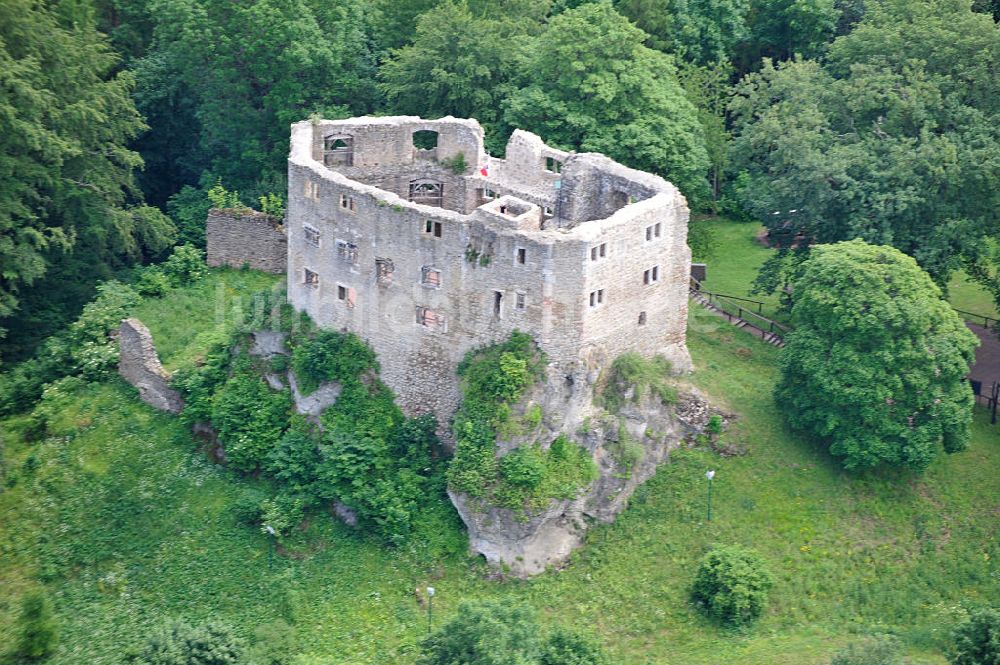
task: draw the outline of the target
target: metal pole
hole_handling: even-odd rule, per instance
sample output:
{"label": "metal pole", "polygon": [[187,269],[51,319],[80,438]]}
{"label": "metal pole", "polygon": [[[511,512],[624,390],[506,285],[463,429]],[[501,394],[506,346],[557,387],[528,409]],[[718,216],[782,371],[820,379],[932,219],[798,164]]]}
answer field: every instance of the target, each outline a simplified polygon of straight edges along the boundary
{"label": "metal pole", "polygon": [[433,598],[435,594],[435,589],[432,587],[427,587],[426,591],[428,598],[428,636],[432,635],[432,614]]}
{"label": "metal pole", "polygon": [[708,480],[707,515],[707,521],[711,522],[711,513],[712,515],[711,505],[712,489],[713,479],[715,474],[715,470],[708,470],[705,475]]}

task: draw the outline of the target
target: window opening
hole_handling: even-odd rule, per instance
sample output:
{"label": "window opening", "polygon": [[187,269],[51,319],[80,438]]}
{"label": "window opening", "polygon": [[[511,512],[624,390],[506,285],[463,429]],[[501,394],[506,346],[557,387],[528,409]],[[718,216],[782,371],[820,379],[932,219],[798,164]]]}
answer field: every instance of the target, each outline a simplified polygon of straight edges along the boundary
{"label": "window opening", "polygon": [[499,291],[494,291],[494,297],[493,312],[495,317],[500,318],[501,314],[503,293]]}
{"label": "window opening", "polygon": [[325,166],[343,165],[348,166],[353,166],[353,138],[346,135],[331,135],[323,138],[323,160]]}
{"label": "window opening", "polygon": [[394,265],[392,260],[387,258],[376,258],[376,276],[378,281],[383,282],[390,282],[394,271]]}
{"label": "window opening", "polygon": [[413,132],[412,138],[413,146],[420,150],[432,150],[438,147],[438,132],[431,130],[418,130]]}
{"label": "window opening", "polygon": [[603,288],[590,293],[590,306],[595,307],[603,303],[604,292]]}
{"label": "window opening", "polygon": [[661,223],[656,223],[654,226],[654,236],[657,238],[661,237]]}
{"label": "window opening", "polygon": [[526,303],[526,294],[522,293],[516,293],[515,305],[516,309],[521,310],[525,309]]}
{"label": "window opening", "polygon": [[516,262],[522,265],[526,263],[526,248],[518,247],[516,251]]}
{"label": "window opening", "polygon": [[358,253],[358,245],[342,240],[337,240],[337,249],[338,257],[342,260],[352,264],[357,263]]}
{"label": "window opening", "polygon": [[304,272],[304,285],[315,287],[319,285],[319,275],[311,270],[305,267]]}
{"label": "window opening", "polygon": [[606,243],[602,243],[591,248],[590,252],[590,256],[592,261],[596,261],[601,258],[605,258],[607,251]]}
{"label": "window opening", "polygon": [[354,198],[349,196],[345,194],[340,194],[340,207],[351,212],[356,212],[356,204]]}
{"label": "window opening", "polygon": [[304,225],[303,228],[304,239],[307,244],[318,247],[320,246],[320,232],[315,228],[308,225]]}
{"label": "window opening", "polygon": [[645,311],[639,313],[638,321],[638,325],[642,326],[646,324],[647,316]]}
{"label": "window opening", "polygon": [[433,235],[433,237],[440,238],[442,237],[442,228],[443,230],[442,222],[431,220],[425,220],[424,231],[425,234]]}
{"label": "window opening", "polygon": [[337,296],[338,300],[345,301],[347,298],[347,287],[337,284]]}
{"label": "window opening", "polygon": [[657,282],[659,279],[659,269],[658,265],[644,271],[643,282],[647,285]]}
{"label": "window opening", "polygon": [[428,308],[418,306],[416,309],[416,322],[421,325],[430,328],[442,331],[447,331],[447,322],[446,317]]}
{"label": "window opening", "polygon": [[553,157],[545,157],[545,170],[549,172],[556,173],[561,173],[563,165],[563,162]]}
{"label": "window opening", "polygon": [[409,201],[425,205],[440,207],[443,205],[443,183],[431,180],[417,180],[410,183],[409,188]]}
{"label": "window opening", "polygon": [[307,198],[317,202],[319,201],[319,184],[310,180],[306,180],[304,184],[304,196]]}
{"label": "window opening", "polygon": [[434,288],[439,288],[441,283],[441,271],[425,265],[421,270],[421,283],[422,285]]}

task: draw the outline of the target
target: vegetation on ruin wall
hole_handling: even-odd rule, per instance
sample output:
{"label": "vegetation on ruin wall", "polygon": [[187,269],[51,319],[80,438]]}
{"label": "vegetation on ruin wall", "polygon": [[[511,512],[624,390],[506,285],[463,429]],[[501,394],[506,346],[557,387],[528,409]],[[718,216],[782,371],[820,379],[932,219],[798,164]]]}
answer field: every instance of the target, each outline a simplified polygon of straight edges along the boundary
{"label": "vegetation on ruin wall", "polygon": [[[496,457],[497,434],[522,429],[511,409],[530,386],[544,379],[545,358],[531,338],[524,333],[514,332],[505,342],[469,352],[457,370],[462,382],[463,399],[454,417],[453,426],[456,448],[447,473],[449,486],[454,490],[499,506],[515,509],[540,509],[554,499],[574,498],[580,490],[596,478],[596,467],[589,453],[561,434],[546,450],[539,442],[519,447],[501,458]],[[536,409],[528,409],[523,419],[528,426],[537,426],[542,414]]]}
{"label": "vegetation on ruin wall", "polygon": [[428,416],[406,419],[396,405],[391,391],[378,380],[375,353],[353,334],[317,330],[304,318],[292,326],[294,313],[271,294],[259,294],[266,301],[253,307],[253,311],[277,311],[292,350],[291,367],[304,393],[311,392],[325,382],[336,382],[342,388],[336,402],[319,416],[321,425],[293,415],[290,390],[273,390],[262,376],[288,364],[287,360],[250,358],[245,331],[258,327],[248,323],[214,346],[202,366],[179,374],[176,382],[188,402],[183,416],[189,423],[208,422],[215,428],[229,465],[246,473],[262,472],[277,481],[278,493],[247,508],[245,519],[275,528],[282,537],[310,511],[337,501],[354,511],[363,527],[369,527],[391,544],[403,544],[411,534],[422,503],[428,495],[443,495],[443,478],[431,453],[437,445],[435,420]]}

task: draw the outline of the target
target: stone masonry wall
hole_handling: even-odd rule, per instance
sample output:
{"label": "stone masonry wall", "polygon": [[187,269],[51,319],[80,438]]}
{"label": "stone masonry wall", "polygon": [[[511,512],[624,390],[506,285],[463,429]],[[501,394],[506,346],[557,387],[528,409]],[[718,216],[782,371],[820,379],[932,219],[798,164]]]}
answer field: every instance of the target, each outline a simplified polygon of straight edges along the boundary
{"label": "stone masonry wall", "polygon": [[[293,128],[289,165],[288,240],[288,292],[290,301],[320,325],[355,332],[373,346],[381,362],[382,376],[407,414],[434,412],[445,427],[460,398],[455,368],[468,350],[506,338],[514,329],[532,334],[550,359],[549,376],[563,377],[567,384],[593,381],[600,369],[624,351],[667,355],[681,372],[691,366],[684,343],[690,253],[686,244],[688,210],[683,196],[661,178],[629,169],[597,154],[570,154],[548,148],[533,134],[515,131],[505,161],[486,156],[482,148],[482,131],[474,121],[446,119],[431,122],[405,117],[297,123]],[[451,156],[461,149],[470,168],[465,175],[444,173],[437,159],[412,147],[411,132],[431,126],[439,133],[437,153]],[[408,182],[425,176],[445,183],[444,207],[432,207],[408,201]],[[353,144],[353,164],[327,167],[321,162],[324,136],[349,136]],[[489,201],[481,197],[487,188],[503,198]],[[562,162],[557,174],[546,157]],[[644,279],[645,272],[656,268],[656,279]],[[431,326],[423,318],[426,310],[433,313]]]}
{"label": "stone masonry wall", "polygon": [[253,269],[278,274],[286,273],[288,251],[286,234],[277,219],[253,210],[241,211],[228,209],[224,210],[213,209],[209,211],[206,224],[207,262],[211,267],[226,266],[237,268],[247,265]]}

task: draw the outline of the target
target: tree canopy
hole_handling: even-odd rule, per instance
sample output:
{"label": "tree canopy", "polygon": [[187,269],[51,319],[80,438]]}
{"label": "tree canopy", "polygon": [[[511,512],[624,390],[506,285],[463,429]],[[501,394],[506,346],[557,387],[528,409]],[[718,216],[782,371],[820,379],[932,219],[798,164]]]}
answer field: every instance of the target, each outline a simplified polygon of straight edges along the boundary
{"label": "tree canopy", "polygon": [[781,378],[774,395],[788,422],[828,444],[830,450],[849,469],[887,465],[922,469],[931,463],[940,444],[948,453],[963,450],[969,441],[973,397],[965,378],[978,341],[941,296],[941,291],[913,259],[888,246],[873,246],[858,240],[815,247],[794,286],[793,332],[789,334],[781,362]]}

